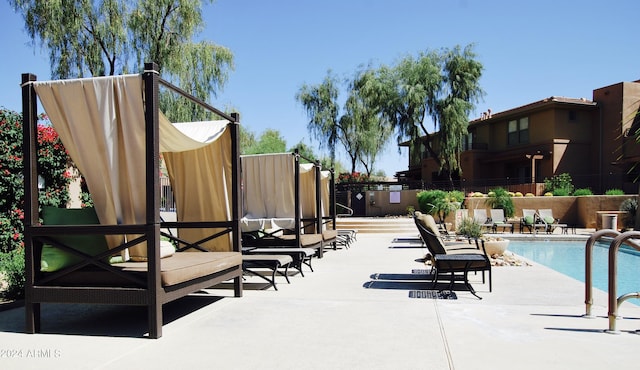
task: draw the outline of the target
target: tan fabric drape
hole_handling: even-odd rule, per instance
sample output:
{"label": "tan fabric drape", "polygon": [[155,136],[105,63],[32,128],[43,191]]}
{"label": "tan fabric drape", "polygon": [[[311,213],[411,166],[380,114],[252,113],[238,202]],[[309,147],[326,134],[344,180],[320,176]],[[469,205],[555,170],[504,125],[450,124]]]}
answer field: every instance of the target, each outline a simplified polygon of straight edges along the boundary
{"label": "tan fabric drape", "polygon": [[330,196],[331,176],[331,171],[321,171],[321,195],[322,213],[322,217],[330,216],[331,212],[330,210],[331,202]]}
{"label": "tan fabric drape", "polygon": [[295,159],[291,153],[277,153],[279,154],[241,155],[243,192],[243,216],[249,219],[293,218],[295,214],[295,191],[294,187],[295,173]]}
{"label": "tan fabric drape", "polygon": [[[145,128],[142,79],[140,75],[127,75],[83,79],[35,82],[34,87],[51,122],[73,160],[85,178],[94,202],[101,224],[142,224],[146,223],[145,210],[146,195],[145,168]],[[210,144],[195,141],[178,131],[161,114],[160,119],[161,152],[183,152],[185,156],[192,155],[193,162],[182,160],[179,165],[173,165],[174,181],[190,182],[181,178],[196,173],[191,185],[181,184],[178,194],[174,189],[176,199],[192,194],[204,197],[199,199],[203,207],[222,208],[221,213],[228,213],[229,206],[218,193],[227,191],[230,187],[226,176],[230,176],[230,153],[221,163],[225,170],[214,169],[210,164],[201,164],[194,161],[204,157],[211,162],[218,162],[212,158],[225,149],[215,147]],[[202,191],[191,191],[190,186],[201,189],[195,181],[216,180],[223,172],[226,186],[212,191],[205,185]],[[140,259],[146,258],[146,246],[140,245],[130,249],[131,256]],[[110,247],[120,244],[120,240],[111,239]],[[207,155],[195,153],[207,148],[211,152]],[[215,249],[231,250],[231,247],[216,246]],[[181,172],[178,166],[191,167]],[[209,170],[213,171],[209,178],[204,174]],[[195,212],[191,206],[183,212]],[[199,217],[210,213],[198,212]],[[228,135],[219,135],[228,139]],[[225,218],[216,221],[229,220]]]}
{"label": "tan fabric drape", "polygon": [[300,200],[301,214],[302,218],[312,218],[316,217],[316,181],[315,166],[309,162],[305,164],[300,164]]}
{"label": "tan fabric drape", "polygon": [[[232,219],[231,198],[232,179],[231,136],[230,130],[225,130],[219,139],[200,149],[181,152],[164,152],[163,157],[166,164],[173,190],[177,213],[178,221],[204,221],[209,220],[224,221]],[[221,230],[194,228],[188,229],[179,229],[180,239],[196,242]],[[206,249],[214,251],[232,251],[231,233],[224,237],[220,237],[202,244]]]}
{"label": "tan fabric drape", "polygon": [[[245,155],[241,156],[242,167],[243,197],[243,210],[244,216],[241,221],[243,231],[280,228],[285,229],[292,229],[295,225],[295,166],[297,162],[292,153],[279,153],[275,154]],[[301,218],[314,218],[316,213],[315,188],[315,168],[313,164],[299,164],[300,180],[300,204]]]}

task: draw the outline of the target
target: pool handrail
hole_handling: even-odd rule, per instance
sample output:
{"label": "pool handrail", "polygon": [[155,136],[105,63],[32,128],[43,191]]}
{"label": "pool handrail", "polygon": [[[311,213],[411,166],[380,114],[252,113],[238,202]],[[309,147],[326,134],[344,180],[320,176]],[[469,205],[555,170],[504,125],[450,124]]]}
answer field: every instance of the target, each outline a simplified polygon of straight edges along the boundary
{"label": "pool handrail", "polygon": [[584,317],[592,318],[591,310],[593,303],[593,281],[592,276],[593,254],[593,249],[596,242],[601,238],[606,237],[616,238],[621,233],[612,229],[602,229],[593,233],[588,239],[585,246],[585,313]]}
{"label": "pool handrail", "polygon": [[638,293],[629,293],[625,294],[620,297],[617,297],[617,253],[620,247],[624,243],[637,250],[640,251],[640,242],[629,239],[640,239],[640,231],[627,231],[614,238],[609,248],[609,261],[608,284],[608,290],[609,298],[608,302],[609,308],[608,312],[609,328],[608,333],[620,333],[616,329],[616,322],[618,315],[618,311],[619,305],[627,299],[640,296]]}

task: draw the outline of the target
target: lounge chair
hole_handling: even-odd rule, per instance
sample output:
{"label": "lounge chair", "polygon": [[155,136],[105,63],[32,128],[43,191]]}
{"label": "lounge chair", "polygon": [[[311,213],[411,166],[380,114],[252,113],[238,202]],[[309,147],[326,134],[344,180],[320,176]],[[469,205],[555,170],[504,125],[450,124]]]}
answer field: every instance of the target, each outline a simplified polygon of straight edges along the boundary
{"label": "lounge chair", "polygon": [[465,285],[474,296],[480,298],[468,281],[468,272],[473,271],[479,271],[483,273],[483,283],[485,283],[484,271],[488,271],[489,277],[489,291],[492,291],[491,263],[489,258],[484,250],[484,244],[480,249],[481,243],[476,239],[474,245],[469,243],[460,244],[456,246],[452,245],[445,245],[442,239],[438,236],[433,217],[429,215],[419,214],[414,219],[417,227],[431,255],[429,257],[435,270],[434,281],[436,284],[441,275],[449,274],[450,278],[450,290],[455,280],[455,273],[462,273]]}
{"label": "lounge chair", "polygon": [[[446,224],[443,222],[436,222],[432,215],[431,218],[433,221],[433,228],[437,231],[437,235],[443,239],[444,240],[449,241],[455,238],[455,234],[453,233],[451,234],[448,232]],[[415,211],[414,214],[414,219],[415,217],[419,217],[424,214],[423,213],[419,211]]]}
{"label": "lounge chair", "polygon": [[337,233],[336,241],[336,245],[345,247],[346,249],[350,248],[351,244],[357,240],[357,235],[358,229],[336,229]]}
{"label": "lounge chair", "polygon": [[290,248],[279,247],[269,248],[259,248],[247,247],[245,254],[257,254],[280,255],[288,255],[293,259],[291,266],[300,272],[300,273],[304,278],[304,273],[301,266],[306,265],[313,273],[312,258],[315,254],[316,250],[312,248],[300,248],[296,247]]}
{"label": "lounge chair", "polygon": [[489,231],[493,229],[493,224],[492,220],[487,214],[487,213],[486,209],[474,209],[473,212],[473,217],[476,222],[480,224],[483,230],[485,230]]}
{"label": "lounge chair", "polygon": [[490,212],[492,222],[493,224],[492,229],[495,233],[498,228],[502,227],[503,233],[508,228],[513,234],[513,224],[508,222],[505,216],[503,209],[491,209]]}
{"label": "lounge chair", "polygon": [[324,250],[326,245],[330,247],[334,250],[338,249],[337,248],[338,231],[334,229],[326,229],[322,231],[322,240],[323,248]]}
{"label": "lounge chair", "polygon": [[545,223],[541,222],[537,212],[532,209],[522,209],[523,215],[520,221],[520,232],[522,233],[526,227],[530,233],[539,230],[546,231],[547,228]]}
{"label": "lounge chair", "polygon": [[566,234],[567,224],[561,224],[559,219],[554,217],[552,209],[539,209],[537,214],[539,219],[541,223],[545,224],[545,229],[547,233],[553,233],[556,228],[561,228],[562,232]]}
{"label": "lounge chair", "polygon": [[[243,254],[242,259],[242,268],[244,272],[261,278],[269,283],[268,287],[272,285],[276,291],[277,289],[275,277],[277,273],[285,277],[287,283],[290,283],[288,276],[288,268],[293,263],[293,259],[290,255],[284,254],[263,254],[258,253],[254,254]],[[257,271],[257,269],[267,269],[271,271],[271,277],[266,276]],[[284,269],[284,272],[279,270]]]}

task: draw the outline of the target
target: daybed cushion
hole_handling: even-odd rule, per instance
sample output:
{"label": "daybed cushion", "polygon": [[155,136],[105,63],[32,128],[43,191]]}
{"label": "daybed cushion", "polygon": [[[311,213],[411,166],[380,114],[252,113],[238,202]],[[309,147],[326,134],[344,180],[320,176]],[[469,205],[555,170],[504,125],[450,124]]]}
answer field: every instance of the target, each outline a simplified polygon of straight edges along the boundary
{"label": "daybed cushion", "polygon": [[[322,243],[323,238],[321,234],[300,234],[300,247],[312,247],[317,246]],[[295,235],[283,235],[279,237],[283,240],[291,241],[295,241],[296,237]]]}
{"label": "daybed cushion", "polygon": [[331,229],[327,229],[322,232],[323,241],[332,241],[336,239],[339,231]]}
{"label": "daybed cushion", "polygon": [[[170,258],[165,258],[161,259],[161,281],[163,286],[168,286],[177,284],[201,277],[216,273],[233,267],[242,265],[242,254],[239,252],[182,252],[173,254]],[[147,272],[147,262],[125,262],[113,266],[121,267],[124,271],[137,272]]]}
{"label": "daybed cushion", "polygon": [[[61,208],[45,206],[42,210],[43,225],[80,225],[99,224],[99,220],[93,207],[72,209],[68,208]],[[53,272],[78,263],[82,261],[80,257],[51,245],[44,244],[41,259],[41,271],[46,272]],[[56,237],[56,240],[63,244],[70,246],[82,252],[93,256],[108,250],[108,246],[104,235],[67,235]]]}

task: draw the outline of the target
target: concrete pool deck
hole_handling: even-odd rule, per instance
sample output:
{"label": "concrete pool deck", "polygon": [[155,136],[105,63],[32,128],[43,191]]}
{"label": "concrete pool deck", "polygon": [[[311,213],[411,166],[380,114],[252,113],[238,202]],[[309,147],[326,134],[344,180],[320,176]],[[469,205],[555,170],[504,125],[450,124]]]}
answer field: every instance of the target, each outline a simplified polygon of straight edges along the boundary
{"label": "concrete pool deck", "polygon": [[[640,307],[624,302],[619,312],[626,318],[618,321],[619,335],[607,334],[607,298],[604,292],[596,291],[593,319],[584,318],[584,284],[540,265],[516,267],[494,267],[492,293],[481,280],[481,275],[470,275],[471,283],[483,299],[479,300],[466,291],[456,291],[457,300],[411,298],[411,292],[429,288],[429,281],[412,279],[426,267],[415,260],[423,257],[426,250],[416,243],[392,243],[393,238],[413,235],[383,234],[360,234],[351,249],[326,252],[324,259],[313,260],[315,271],[291,277],[291,284],[278,279],[278,291],[245,289],[244,298],[233,298],[229,289],[211,289],[201,296],[185,298],[165,305],[163,337],[157,340],[146,339],[146,311],[135,307],[44,305],[41,335],[24,334],[24,308],[18,307],[0,312],[0,366],[4,369],[58,368],[71,369],[188,369],[220,368],[225,369],[446,369],[635,369],[640,338],[635,332],[640,326]],[[246,285],[253,286],[257,279],[249,277]]]}

